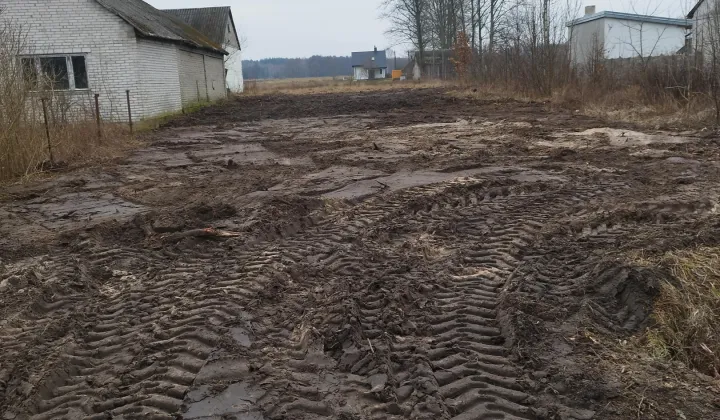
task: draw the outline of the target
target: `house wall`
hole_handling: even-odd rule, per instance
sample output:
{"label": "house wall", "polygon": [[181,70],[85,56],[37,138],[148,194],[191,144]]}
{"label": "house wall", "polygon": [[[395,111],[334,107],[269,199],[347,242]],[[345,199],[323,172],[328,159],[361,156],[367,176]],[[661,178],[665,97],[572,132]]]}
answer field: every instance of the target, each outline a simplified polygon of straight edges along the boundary
{"label": "house wall", "polygon": [[207,78],[207,89],[211,102],[225,98],[227,94],[224,57],[217,55],[216,56],[205,54],[205,62],[204,60]]}
{"label": "house wall", "polygon": [[[369,80],[369,70],[363,67],[353,67],[353,76],[355,80]],[[387,69],[377,69],[376,72],[375,79],[380,79],[385,78],[387,73]]]}
{"label": "house wall", "polygon": [[242,64],[242,51],[232,46],[225,47],[229,54],[226,59],[225,64],[227,71],[226,82],[227,80],[227,88],[236,93],[240,93],[244,91],[244,84]]}
{"label": "house wall", "polygon": [[574,65],[584,65],[588,63],[598,48],[604,48],[604,44],[605,32],[603,19],[598,19],[592,21],[572,26],[568,28],[569,32],[568,38],[570,42],[571,59]]}
{"label": "house wall", "polygon": [[702,53],[705,57],[710,57],[711,51],[711,38],[718,38],[718,35],[713,36],[711,32],[712,27],[720,27],[720,15],[717,11],[718,4],[716,0],[705,0],[700,4],[693,17],[693,44],[696,51]]}
{"label": "house wall", "polygon": [[366,69],[362,67],[353,67],[353,76],[355,80],[367,80],[369,76],[367,69]]}
{"label": "house wall", "polygon": [[[136,69],[136,39],[134,29],[120,18],[109,12],[93,0],[44,0],[40,1],[18,0],[0,0],[1,18],[20,26],[27,37],[24,54],[43,55],[85,54],[90,91],[78,91],[67,94],[91,109],[92,93],[100,93],[100,107],[103,118],[123,121],[127,120],[127,107],[125,91],[138,92],[139,88]],[[141,118],[142,108],[138,95],[131,95],[135,118]]]}
{"label": "house wall", "polygon": [[175,44],[143,39],[137,39],[137,68],[140,90],[134,94],[139,95],[143,116],[153,116],[181,110],[182,106],[180,90],[179,65],[177,55],[177,48]]}
{"label": "house wall", "polygon": [[199,50],[191,50],[184,47],[179,47],[177,53],[180,71],[179,75],[182,105],[185,106],[196,103],[215,100],[226,97],[223,56],[208,54]]}
{"label": "house wall", "polygon": [[606,18],[605,23],[605,42],[606,58],[612,59],[621,58],[646,57],[676,54],[685,44],[686,29],[679,26],[654,23],[631,21]]}

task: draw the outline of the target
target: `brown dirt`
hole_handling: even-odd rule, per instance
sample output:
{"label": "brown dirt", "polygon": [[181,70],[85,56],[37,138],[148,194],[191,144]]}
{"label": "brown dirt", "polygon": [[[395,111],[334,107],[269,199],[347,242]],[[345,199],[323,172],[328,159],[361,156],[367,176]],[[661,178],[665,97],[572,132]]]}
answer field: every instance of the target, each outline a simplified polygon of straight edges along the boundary
{"label": "brown dirt", "polygon": [[[66,172],[48,180],[6,188],[0,209],[0,411],[4,419],[372,419],[668,419],[720,419],[719,381],[675,362],[653,359],[643,347],[643,330],[652,323],[652,308],[660,282],[671,278],[662,270],[634,265],[630,256],[718,243],[719,154],[715,137],[631,131],[543,104],[461,98],[437,88],[344,94],[243,97],[180,119],[152,134],[149,146],[112,165]],[[209,227],[242,235],[225,238],[179,234]]]}

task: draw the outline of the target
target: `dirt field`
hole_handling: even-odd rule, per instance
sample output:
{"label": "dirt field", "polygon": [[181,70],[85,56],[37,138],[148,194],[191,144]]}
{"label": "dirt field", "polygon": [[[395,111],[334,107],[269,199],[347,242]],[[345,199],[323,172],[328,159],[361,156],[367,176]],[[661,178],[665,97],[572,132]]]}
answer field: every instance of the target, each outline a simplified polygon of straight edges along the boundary
{"label": "dirt field", "polygon": [[3,188],[0,212],[0,413],[4,419],[553,419],[720,419],[719,381],[676,362],[651,358],[642,338],[660,285],[670,274],[633,261],[675,249],[718,245],[719,150],[716,138],[701,133],[645,133],[535,103],[465,99],[436,88],[345,94],[252,96],[200,111],[154,133],[147,147],[110,166],[60,173],[46,181]]}

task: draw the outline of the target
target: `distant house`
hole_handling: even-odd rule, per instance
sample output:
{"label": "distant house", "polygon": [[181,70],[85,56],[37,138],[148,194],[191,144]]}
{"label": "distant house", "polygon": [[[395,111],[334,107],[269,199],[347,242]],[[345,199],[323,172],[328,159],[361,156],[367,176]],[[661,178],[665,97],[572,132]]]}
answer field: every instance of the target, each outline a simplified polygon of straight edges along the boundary
{"label": "distant house", "polygon": [[384,79],[387,74],[387,62],[385,50],[379,51],[375,47],[374,51],[353,52],[351,61],[353,70],[353,75],[355,80],[363,80]]}
{"label": "distant house", "polygon": [[51,80],[50,86],[42,85],[55,95],[64,97],[79,107],[91,108],[93,94],[99,94],[101,115],[105,118],[122,121],[127,119],[126,89],[130,91],[133,118],[140,119],[177,111],[192,103],[218,100],[226,97],[224,59],[227,53],[223,46],[178,19],[153,7],[141,0],[0,0],[1,19],[21,27],[25,35],[25,47],[21,54],[21,61],[30,89],[41,89],[35,85],[37,80]]}
{"label": "distant house", "polygon": [[571,54],[573,64],[578,65],[586,64],[596,58],[610,59],[644,57],[678,54],[685,46],[687,36],[692,26],[692,22],[685,19],[677,19],[606,11],[595,13],[595,6],[588,6],[585,10],[585,16],[568,23]]}
{"label": "distant house", "polygon": [[713,42],[716,46],[720,41],[718,33],[718,28],[720,28],[720,3],[716,0],[699,0],[689,12],[687,18],[692,20],[693,24],[693,47],[696,52],[700,53],[701,58],[704,53],[709,57],[712,53]]}
{"label": "distant house", "polygon": [[206,36],[215,43],[221,46],[229,53],[225,60],[226,72],[226,81],[228,89],[234,92],[243,92],[243,79],[241,47],[232,13],[230,7],[208,7],[204,8],[176,9],[163,10],[188,24]]}

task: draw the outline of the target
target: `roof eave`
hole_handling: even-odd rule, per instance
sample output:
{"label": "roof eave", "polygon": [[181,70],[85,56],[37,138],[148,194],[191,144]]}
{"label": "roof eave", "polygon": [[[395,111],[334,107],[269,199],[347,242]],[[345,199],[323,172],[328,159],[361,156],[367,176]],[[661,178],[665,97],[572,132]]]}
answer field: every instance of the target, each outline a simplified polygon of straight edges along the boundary
{"label": "roof eave", "polygon": [[697,10],[704,1],[705,0],[699,0],[691,10],[688,14],[687,17],[689,19],[693,19],[694,17],[694,15]]}
{"label": "roof eave", "polygon": [[234,21],[231,8],[229,8],[229,16],[231,24],[232,24],[233,30],[235,36],[239,51],[242,51],[242,47],[237,31]]}
{"label": "roof eave", "polygon": [[157,40],[169,43],[187,46],[224,55],[229,55],[229,52],[222,48],[216,48],[195,43],[184,40],[174,39],[169,38],[141,31],[135,27],[135,32],[140,36],[144,38]]}
{"label": "roof eave", "polygon": [[692,28],[692,22],[685,19],[665,18],[624,13],[603,11],[592,15],[582,17],[566,23],[566,27],[571,27],[601,19],[607,18],[610,19],[627,20],[651,23],[664,24],[670,26],[677,26],[687,28]]}

